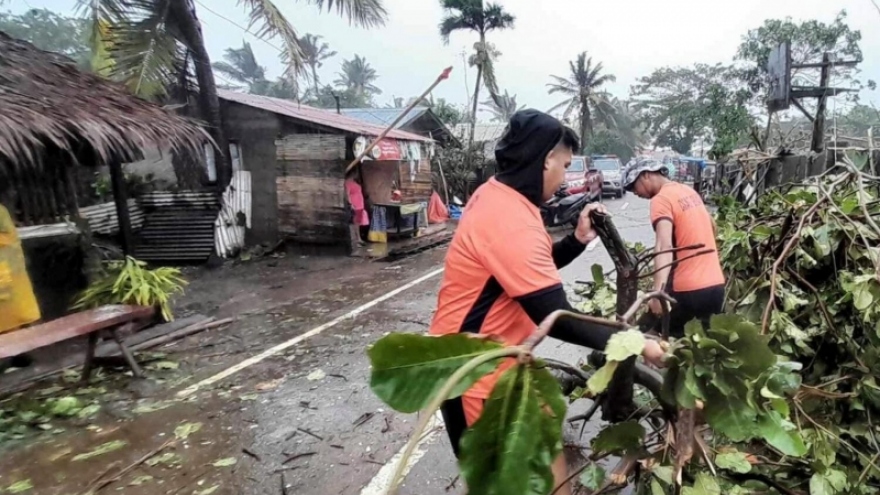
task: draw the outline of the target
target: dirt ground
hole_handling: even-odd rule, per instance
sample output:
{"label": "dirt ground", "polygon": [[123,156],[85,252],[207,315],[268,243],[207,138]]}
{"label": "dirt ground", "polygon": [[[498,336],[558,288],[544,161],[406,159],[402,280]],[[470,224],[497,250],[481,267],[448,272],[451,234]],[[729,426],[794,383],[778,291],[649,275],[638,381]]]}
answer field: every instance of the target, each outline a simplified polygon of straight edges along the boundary
{"label": "dirt ground", "polygon": [[[101,369],[86,388],[77,384],[75,370],[40,382],[21,394],[0,398],[0,493],[63,495],[94,493],[217,495],[234,494],[379,495],[387,488],[389,471],[418,418],[390,411],[370,392],[366,348],[387,332],[423,332],[428,327],[435,303],[445,249],[440,247],[391,264],[310,253],[293,253],[230,263],[218,268],[186,268],[185,275],[192,282],[174,306],[179,319],[194,314],[235,319],[230,325],[197,334],[138,355],[148,377],[135,381],[122,369]],[[423,495],[464,493],[441,422],[424,437],[402,493]],[[630,197],[607,202],[624,237],[634,241],[650,241],[646,203]],[[600,244],[562,272],[565,282],[589,278],[591,263],[611,264]],[[550,340],[538,349],[543,354],[575,363],[586,351]],[[591,424],[582,439],[576,426],[568,431],[567,444],[583,447],[598,426]],[[586,406],[575,402],[569,414],[581,413]]]}

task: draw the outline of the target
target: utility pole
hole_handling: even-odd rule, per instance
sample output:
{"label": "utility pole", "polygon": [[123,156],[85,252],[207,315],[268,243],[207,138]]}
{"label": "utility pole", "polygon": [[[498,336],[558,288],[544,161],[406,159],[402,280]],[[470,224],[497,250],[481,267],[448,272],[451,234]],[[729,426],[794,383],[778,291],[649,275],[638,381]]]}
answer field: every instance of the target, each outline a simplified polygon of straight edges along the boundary
{"label": "utility pole", "polygon": [[819,86],[823,90],[818,99],[816,114],[813,124],[813,130],[811,142],[811,150],[815,152],[821,152],[824,148],[825,116],[826,112],[828,87],[830,74],[830,67],[831,63],[829,53],[826,51],[823,55]]}

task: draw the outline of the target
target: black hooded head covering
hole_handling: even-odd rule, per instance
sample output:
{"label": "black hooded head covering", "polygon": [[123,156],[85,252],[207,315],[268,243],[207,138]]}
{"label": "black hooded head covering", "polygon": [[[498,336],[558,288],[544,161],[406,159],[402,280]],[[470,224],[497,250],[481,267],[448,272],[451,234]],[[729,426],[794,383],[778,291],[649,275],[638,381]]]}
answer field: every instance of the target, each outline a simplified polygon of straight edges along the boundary
{"label": "black hooded head covering", "polygon": [[517,111],[511,119],[505,132],[495,149],[497,167],[496,180],[516,190],[537,206],[541,204],[543,192],[543,170],[546,157],[553,148],[563,140],[574,149],[578,149],[578,141],[574,132],[567,128],[557,119],[545,113],[532,109]]}

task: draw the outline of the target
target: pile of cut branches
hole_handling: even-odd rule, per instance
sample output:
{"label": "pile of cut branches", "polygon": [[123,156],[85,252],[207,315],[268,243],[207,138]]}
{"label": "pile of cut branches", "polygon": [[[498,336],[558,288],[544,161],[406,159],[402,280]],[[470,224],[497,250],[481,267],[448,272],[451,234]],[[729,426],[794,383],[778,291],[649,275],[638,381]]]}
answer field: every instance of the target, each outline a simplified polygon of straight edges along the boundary
{"label": "pile of cut branches", "polygon": [[[740,314],[760,328],[776,354],[801,364],[802,383],[792,398],[779,407],[790,412],[792,427],[805,443],[805,455],[795,459],[766,444],[742,445],[755,462],[750,471],[759,472],[792,492],[817,494],[880,492],[880,319],[880,178],[865,173],[867,157],[851,156],[824,175],[766,194],[753,206],[743,206],[728,198],[721,201],[717,217],[720,255],[728,278],[728,313]],[[777,401],[771,389],[760,389],[760,395]]]}

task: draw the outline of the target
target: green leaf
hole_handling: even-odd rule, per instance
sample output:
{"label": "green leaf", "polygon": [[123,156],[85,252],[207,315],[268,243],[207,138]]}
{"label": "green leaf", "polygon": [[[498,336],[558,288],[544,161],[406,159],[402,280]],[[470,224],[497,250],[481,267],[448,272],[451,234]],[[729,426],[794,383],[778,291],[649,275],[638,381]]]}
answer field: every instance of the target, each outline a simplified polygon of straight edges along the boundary
{"label": "green leaf", "polygon": [[220,487],[220,485],[219,484],[200,491],[195,494],[197,495],[210,495],[217,491]]}
{"label": "green leaf", "polygon": [[748,462],[746,454],[739,452],[728,452],[719,454],[715,458],[715,464],[720,468],[743,474],[751,471],[752,465]]}
{"label": "green leaf", "polygon": [[77,417],[83,419],[91,417],[98,413],[101,409],[101,406],[98,404],[92,404],[83,408],[77,412]]}
{"label": "green leaf", "polygon": [[606,477],[606,470],[597,464],[590,464],[582,473],[579,479],[581,485],[592,491],[598,490],[604,482]]}
{"label": "green leaf", "polygon": [[157,370],[175,370],[179,368],[179,362],[169,361],[159,361],[151,364],[150,367]]}
{"label": "green leaf", "polygon": [[635,421],[628,421],[611,425],[603,429],[593,440],[591,445],[594,453],[610,453],[614,454],[631,452],[639,449],[642,444],[645,433],[644,427]]}
{"label": "green leaf", "polygon": [[657,466],[652,469],[652,473],[660,480],[669,485],[673,485],[673,475],[674,471],[673,467],[669,466]]}
{"label": "green leaf", "polygon": [[181,459],[179,455],[173,452],[166,452],[159,455],[154,456],[148,459],[145,463],[149,466],[155,466],[159,464],[164,464],[169,465],[179,464]]}
{"label": "green leaf", "polygon": [[202,426],[202,423],[194,423],[188,422],[180,425],[176,427],[174,432],[177,439],[180,440],[185,440],[192,434],[200,430]]}
{"label": "green leaf", "polygon": [[54,416],[65,417],[71,417],[76,415],[82,408],[82,404],[80,400],[75,397],[69,396],[65,397],[62,397],[52,401],[49,413]]}
{"label": "green leaf", "polygon": [[129,486],[139,486],[149,482],[153,480],[154,478],[153,476],[149,475],[143,475],[137,477],[129,483]]}
{"label": "green leaf", "polygon": [[605,278],[603,269],[602,265],[598,264],[593,264],[591,267],[591,273],[593,282],[600,285],[605,283]]}
{"label": "green leaf", "polygon": [[825,473],[814,473],[810,480],[810,495],[834,495],[848,489],[848,484],[846,476],[843,472],[829,468]]}
{"label": "green leaf", "polygon": [[721,490],[715,478],[708,474],[702,472],[697,474],[693,487],[682,487],[682,495],[721,495]]}
{"label": "green leaf", "polygon": [[619,363],[618,361],[608,361],[590,377],[587,383],[588,389],[593,395],[598,395],[606,390],[610,382]]}
{"label": "green leaf", "polygon": [[235,465],[237,463],[237,459],[234,457],[230,457],[226,458],[220,459],[211,464],[216,467],[227,467]]}
{"label": "green leaf", "polygon": [[[461,441],[460,469],[471,493],[491,495],[526,495],[532,487],[541,487],[543,494],[552,490],[553,479],[549,464],[530,462],[531,457],[551,443],[541,437],[546,430],[542,425],[543,420],[553,419],[541,409],[537,391],[530,377],[529,371],[525,365],[518,365],[504,372],[493,390],[478,421],[466,432]],[[547,456],[541,456],[546,460],[552,462]]]}
{"label": "green leaf", "polygon": [[33,489],[34,487],[30,479],[26,479],[14,483],[8,487],[7,486],[7,491],[12,494],[16,494],[25,492]]}
{"label": "green leaf", "polygon": [[775,410],[763,415],[758,419],[757,430],[761,437],[784,454],[796,457],[799,457],[805,454],[807,450],[803,440],[799,434],[795,431],[787,431],[783,425],[783,418]]}
{"label": "green leaf", "polygon": [[651,495],[666,495],[666,493],[662,486],[660,484],[656,479],[652,479],[650,487],[651,487]]}
{"label": "green leaf", "polygon": [[608,361],[623,361],[633,356],[638,356],[643,352],[645,345],[645,338],[643,333],[638,330],[627,330],[627,331],[615,333],[609,340],[605,350]]}
{"label": "green leaf", "polygon": [[707,398],[704,408],[705,417],[711,427],[736,442],[744,441],[752,438],[755,432],[755,421],[758,414],[743,401],[731,401],[720,394],[713,394]]}
{"label": "green leaf", "polygon": [[86,453],[80,454],[72,458],[73,462],[85,460],[112,452],[120,449],[127,445],[127,441],[115,440],[103,444],[91,451]]}
{"label": "green leaf", "polygon": [[866,282],[856,286],[853,292],[853,302],[856,309],[860,311],[864,311],[871,307],[874,302],[874,297],[870,289],[870,285]]}
{"label": "green leaf", "polygon": [[[425,407],[453,373],[472,359],[501,347],[498,343],[458,334],[435,337],[401,333],[385,336],[367,351],[372,365],[371,388],[381,400],[397,411],[409,413],[415,412]],[[494,360],[480,365],[457,385],[451,393],[450,398],[459,396],[481,378],[495,369],[500,361]]]}

